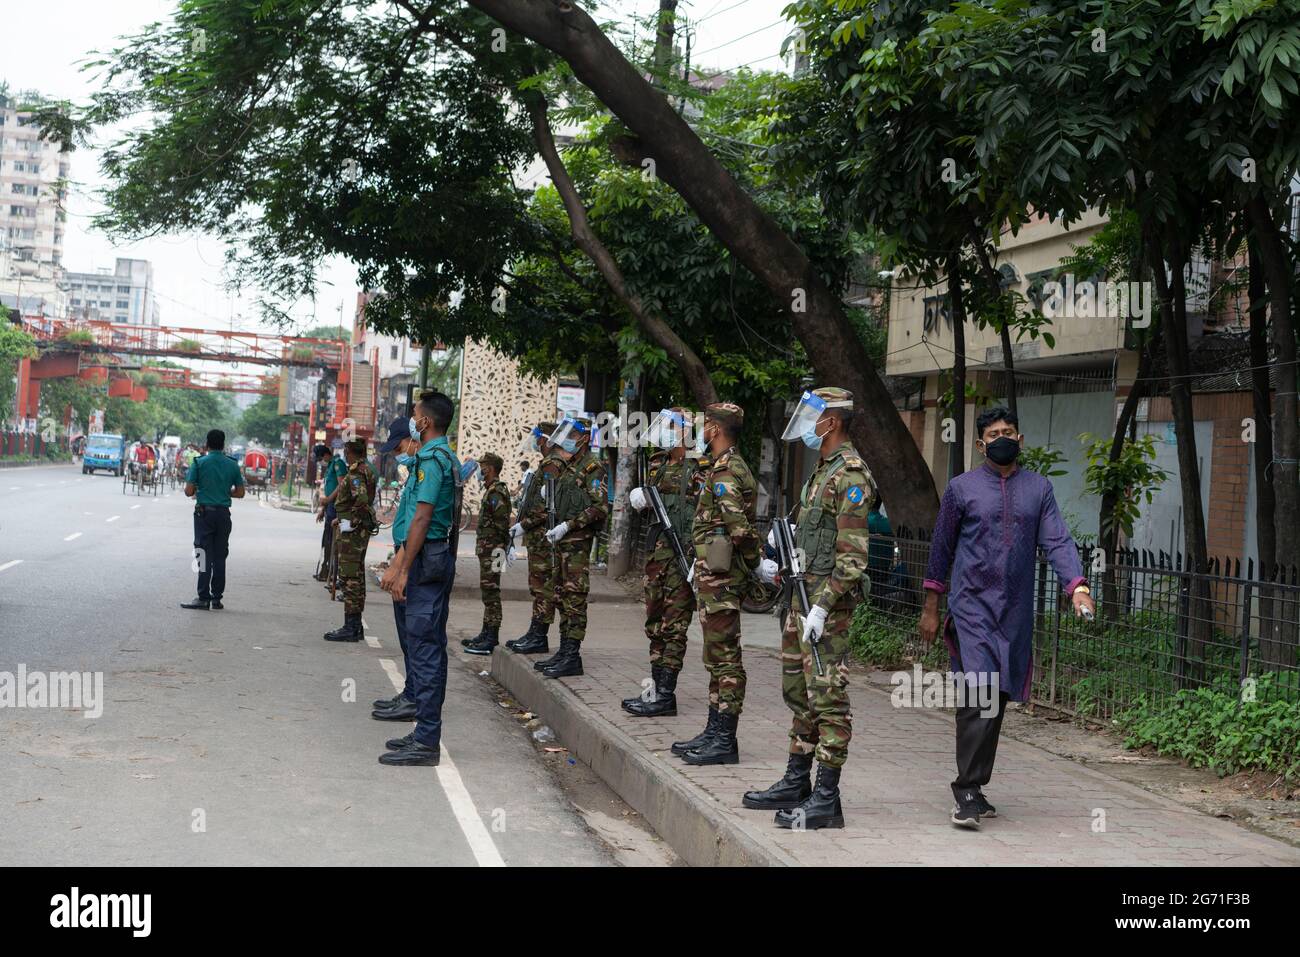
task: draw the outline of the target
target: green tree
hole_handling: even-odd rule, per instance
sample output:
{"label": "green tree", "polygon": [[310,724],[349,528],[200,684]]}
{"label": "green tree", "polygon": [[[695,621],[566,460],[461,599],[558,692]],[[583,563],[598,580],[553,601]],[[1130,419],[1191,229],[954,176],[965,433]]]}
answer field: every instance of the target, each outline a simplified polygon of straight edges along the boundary
{"label": "green tree", "polygon": [[282,444],[281,433],[287,431],[294,416],[278,414],[279,397],[272,395],[264,395],[243,411],[238,428],[241,434],[249,439],[254,439],[266,447],[278,447]]}
{"label": "green tree", "polygon": [[6,307],[0,306],[4,313],[0,318],[0,423],[9,421],[15,412],[16,404],[16,377],[18,364],[22,358],[34,358],[37,354],[35,340],[30,334],[9,319],[9,311]]}

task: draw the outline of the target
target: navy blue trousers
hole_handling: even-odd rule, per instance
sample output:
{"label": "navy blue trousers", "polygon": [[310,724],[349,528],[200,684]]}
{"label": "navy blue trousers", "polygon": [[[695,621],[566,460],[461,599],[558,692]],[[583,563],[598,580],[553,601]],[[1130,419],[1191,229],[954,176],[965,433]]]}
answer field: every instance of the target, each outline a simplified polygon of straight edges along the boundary
{"label": "navy blue trousers", "polygon": [[413,701],[415,697],[409,655],[406,622],[406,603],[393,601],[393,607],[397,633],[404,661],[405,684],[401,693],[402,697]]}
{"label": "navy blue trousers", "polygon": [[198,574],[197,595],[200,600],[221,600],[224,594],[225,582],[225,567],[232,524],[229,508],[218,506],[201,506],[203,513],[193,516],[195,558]]}
{"label": "navy blue trousers", "polygon": [[409,569],[406,596],[405,624],[407,639],[408,680],[412,683],[417,709],[415,740],[431,748],[440,747],[442,723],[442,708],[445,697],[448,661],[446,628],[449,609],[449,600],[455,572],[454,557],[450,554],[447,541],[426,542]]}

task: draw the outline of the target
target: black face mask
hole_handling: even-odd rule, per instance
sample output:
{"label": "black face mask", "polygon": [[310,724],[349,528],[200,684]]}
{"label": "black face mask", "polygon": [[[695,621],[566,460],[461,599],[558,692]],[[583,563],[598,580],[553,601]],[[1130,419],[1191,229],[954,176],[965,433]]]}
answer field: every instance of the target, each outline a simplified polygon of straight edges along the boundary
{"label": "black face mask", "polygon": [[1009,437],[1003,436],[986,445],[986,456],[997,465],[1005,466],[1015,462],[1021,450],[1021,446],[1016,440]]}

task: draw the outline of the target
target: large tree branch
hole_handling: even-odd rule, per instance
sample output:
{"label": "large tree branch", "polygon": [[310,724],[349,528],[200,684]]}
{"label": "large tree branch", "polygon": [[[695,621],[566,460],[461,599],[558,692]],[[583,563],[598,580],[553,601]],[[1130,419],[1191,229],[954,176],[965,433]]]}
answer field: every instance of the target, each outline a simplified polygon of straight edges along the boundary
{"label": "large tree branch", "polygon": [[576,76],[628,127],[655,161],[655,174],[678,192],[711,231],[769,290],[789,311],[794,331],[806,350],[821,385],[839,385],[853,390],[859,415],[854,417],[853,438],[872,470],[893,518],[908,525],[929,526],[937,514],[938,502],[931,473],[847,317],[840,296],[823,282],[804,252],[740,186],[666,100],[616,48],[586,13],[568,0],[466,0],[472,6],[564,58]]}
{"label": "large tree branch", "polygon": [[556,148],[548,116],[547,102],[541,95],[533,94],[526,98],[527,109],[532,119],[535,140],[568,215],[574,242],[593,262],[617,298],[624,304],[648,338],[666,351],[678,366],[695,400],[701,407],[717,401],[717,394],[708,371],[696,353],[661,319],[650,311],[636,294],[630,290],[614,257],[592,229],[587,213],[574,184]]}

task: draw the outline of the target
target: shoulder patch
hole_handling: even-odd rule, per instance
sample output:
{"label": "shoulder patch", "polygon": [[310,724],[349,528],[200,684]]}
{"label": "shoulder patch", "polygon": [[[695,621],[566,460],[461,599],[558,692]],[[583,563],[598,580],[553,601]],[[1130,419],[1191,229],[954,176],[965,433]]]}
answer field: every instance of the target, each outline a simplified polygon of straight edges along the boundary
{"label": "shoulder patch", "polygon": [[864,499],[865,495],[863,487],[858,484],[854,484],[847,489],[845,495],[849,502],[856,504],[860,503]]}
{"label": "shoulder patch", "polygon": [[716,482],[713,487],[714,495],[718,497],[725,495],[727,490],[724,482]]}

